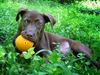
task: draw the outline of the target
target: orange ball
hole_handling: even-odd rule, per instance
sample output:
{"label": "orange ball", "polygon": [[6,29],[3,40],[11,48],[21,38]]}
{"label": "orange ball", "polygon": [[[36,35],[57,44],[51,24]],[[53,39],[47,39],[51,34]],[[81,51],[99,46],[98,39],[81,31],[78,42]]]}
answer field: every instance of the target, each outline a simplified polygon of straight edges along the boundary
{"label": "orange ball", "polygon": [[21,52],[26,51],[30,48],[33,47],[34,43],[28,40],[21,35],[20,35],[16,38],[15,42],[17,49]]}

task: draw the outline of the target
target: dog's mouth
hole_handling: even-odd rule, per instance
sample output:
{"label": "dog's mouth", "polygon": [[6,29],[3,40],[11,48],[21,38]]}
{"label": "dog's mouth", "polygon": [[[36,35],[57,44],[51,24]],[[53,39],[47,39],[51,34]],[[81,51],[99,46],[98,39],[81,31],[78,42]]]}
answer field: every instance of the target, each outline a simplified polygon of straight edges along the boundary
{"label": "dog's mouth", "polygon": [[33,37],[27,36],[26,35],[22,33],[21,35],[26,39],[30,41],[35,43],[35,39],[34,41]]}
{"label": "dog's mouth", "polygon": [[38,44],[37,43],[39,39],[37,36],[27,36],[23,30],[21,33],[21,34],[24,38],[32,42],[34,42],[34,44]]}

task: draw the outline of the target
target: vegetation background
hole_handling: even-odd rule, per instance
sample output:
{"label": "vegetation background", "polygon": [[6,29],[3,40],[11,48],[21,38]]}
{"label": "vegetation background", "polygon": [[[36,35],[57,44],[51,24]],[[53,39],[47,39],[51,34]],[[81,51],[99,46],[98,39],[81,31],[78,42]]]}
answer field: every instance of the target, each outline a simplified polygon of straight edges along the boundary
{"label": "vegetation background", "polygon": [[[93,53],[92,59],[100,61],[100,15],[86,13],[82,13],[79,11],[84,9],[87,10],[96,10],[100,12],[100,1],[98,0],[0,0],[0,75],[100,75],[100,70],[95,67],[96,66],[89,67],[90,62],[89,61],[84,59],[84,55],[80,53],[78,56],[80,58],[76,58],[73,54],[68,55],[68,57],[65,57],[64,61],[61,60],[62,54],[56,51],[60,49],[58,48],[54,51],[52,53],[50,50],[50,55],[47,56],[50,62],[49,63],[45,63],[46,58],[41,58],[40,56],[36,55],[31,56],[27,55],[23,58],[19,57],[17,57],[18,53],[14,51],[16,50],[15,49],[12,44],[12,39],[16,31],[19,24],[19,22],[16,22],[15,19],[18,9],[22,7],[27,8],[31,10],[35,9],[43,13],[48,13],[52,14],[55,18],[56,19],[56,23],[54,27],[54,33],[57,34],[64,36],[67,38],[70,38],[81,42],[88,46],[88,47],[92,49]],[[49,23],[46,25],[45,31],[51,32],[51,29]]]}

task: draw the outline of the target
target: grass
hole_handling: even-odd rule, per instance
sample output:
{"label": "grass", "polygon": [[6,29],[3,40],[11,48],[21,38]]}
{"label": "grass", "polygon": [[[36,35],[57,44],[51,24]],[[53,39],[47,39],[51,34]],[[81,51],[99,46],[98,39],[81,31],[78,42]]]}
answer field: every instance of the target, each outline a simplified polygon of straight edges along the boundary
{"label": "grass", "polygon": [[[55,18],[56,19],[56,23],[54,27],[54,33],[57,34],[64,36],[67,38],[71,38],[75,40],[83,42],[86,45],[90,47],[93,51],[93,57],[92,59],[96,60],[100,53],[100,46],[99,48],[100,42],[100,15],[96,16],[95,14],[91,15],[87,14],[83,14],[79,12],[79,9],[87,8],[92,9],[99,9],[99,4],[94,8],[93,7],[91,4],[86,6],[87,3],[85,2],[74,4],[66,5],[68,4],[63,5],[49,1],[41,1],[43,0],[39,1],[30,2],[24,1],[22,4],[22,1],[18,2],[10,2],[10,1],[2,3],[0,1],[0,74],[3,75],[98,75],[100,74],[100,70],[97,70],[97,68],[93,66],[94,67],[89,68],[88,66],[89,62],[87,59],[87,61],[83,59],[82,60],[77,58],[72,54],[67,57],[64,59],[65,61],[60,60],[62,55],[62,54],[59,53],[55,51],[53,52],[49,52],[52,54],[48,55],[48,59],[50,60],[50,63],[45,63],[46,58],[42,58],[37,55],[32,57],[29,59],[28,59],[17,57],[18,53],[15,52],[15,49],[12,44],[12,40],[13,36],[15,33],[19,24],[19,22],[16,22],[15,19],[17,12],[19,8],[24,7],[29,8],[30,10],[34,9],[39,11],[43,13],[48,13],[52,14]],[[51,28],[49,22],[47,25],[46,23],[45,31],[51,32]],[[83,55],[82,57],[84,57]]]}

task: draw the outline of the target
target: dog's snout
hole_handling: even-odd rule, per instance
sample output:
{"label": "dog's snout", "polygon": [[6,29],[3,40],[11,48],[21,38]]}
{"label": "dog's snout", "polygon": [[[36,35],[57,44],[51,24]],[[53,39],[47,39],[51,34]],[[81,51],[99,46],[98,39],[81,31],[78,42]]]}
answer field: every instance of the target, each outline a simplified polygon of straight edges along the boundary
{"label": "dog's snout", "polygon": [[28,31],[28,35],[32,35],[34,34],[30,31],[29,33]]}
{"label": "dog's snout", "polygon": [[31,39],[34,34],[30,31],[31,32],[27,32],[26,36],[27,34],[27,37],[30,37]]}
{"label": "dog's snout", "polygon": [[32,38],[32,35],[28,34],[27,33],[27,37]]}

